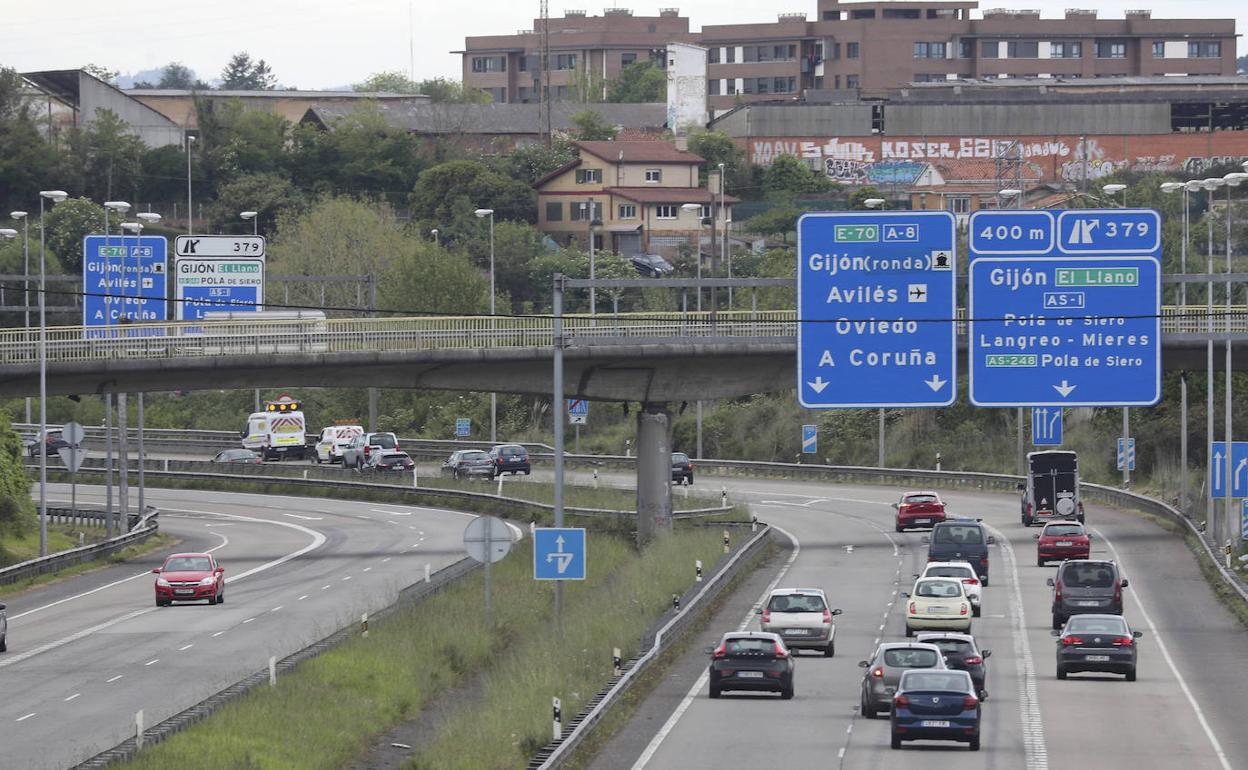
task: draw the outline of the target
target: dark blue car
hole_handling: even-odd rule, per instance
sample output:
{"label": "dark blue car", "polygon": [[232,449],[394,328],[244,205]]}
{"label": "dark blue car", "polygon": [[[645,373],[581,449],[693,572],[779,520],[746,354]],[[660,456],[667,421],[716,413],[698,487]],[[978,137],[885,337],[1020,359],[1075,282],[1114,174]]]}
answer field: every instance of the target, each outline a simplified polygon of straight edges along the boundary
{"label": "dark blue car", "polygon": [[971,751],[978,751],[980,747],[980,704],[970,675],[966,671],[930,669],[911,669],[903,673],[893,700],[891,720],[891,748],[900,749],[903,741],[916,740],[937,740],[967,742]]}

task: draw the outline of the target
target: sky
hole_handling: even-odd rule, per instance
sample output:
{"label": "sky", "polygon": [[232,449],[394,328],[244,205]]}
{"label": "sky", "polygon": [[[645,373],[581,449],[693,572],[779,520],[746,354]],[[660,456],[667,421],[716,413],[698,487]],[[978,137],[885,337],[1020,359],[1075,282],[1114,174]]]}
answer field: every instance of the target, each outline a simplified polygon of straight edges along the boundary
{"label": "sky", "polygon": [[[266,60],[282,85],[314,90],[345,86],[380,71],[411,71],[415,78],[461,77],[460,58],[449,51],[462,48],[467,35],[511,34],[531,27],[539,7],[539,0],[473,0],[470,4],[431,0],[216,0],[212,4],[179,0],[155,3],[150,0],[58,0],[46,3],[0,0],[0,65],[24,71],[75,68],[91,62],[125,74],[160,68],[172,61],[180,61],[206,80],[214,80],[232,54],[242,51]],[[573,7],[598,16],[609,3],[632,9],[636,15],[657,15],[658,7],[679,7],[696,31],[704,24],[775,21],[775,11],[804,11],[814,20],[816,0],[784,0],[783,7],[747,0],[666,0],[644,4],[626,1],[551,0],[552,18]],[[981,8],[1040,8],[1044,17],[1060,18],[1065,7],[1097,8],[1102,18],[1121,18],[1125,8],[1151,8],[1154,17],[1222,18],[1235,13],[1240,36],[1238,55],[1248,53],[1248,2],[1220,0],[1099,0],[1064,0],[1060,3],[1025,0],[981,0]]]}

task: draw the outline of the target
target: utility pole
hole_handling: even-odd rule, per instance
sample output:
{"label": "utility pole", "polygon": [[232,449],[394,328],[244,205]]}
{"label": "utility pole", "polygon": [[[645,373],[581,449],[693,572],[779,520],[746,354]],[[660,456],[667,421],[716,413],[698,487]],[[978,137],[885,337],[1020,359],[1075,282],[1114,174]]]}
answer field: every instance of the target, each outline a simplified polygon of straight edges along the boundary
{"label": "utility pole", "polygon": [[551,101],[553,97],[550,85],[549,20],[549,0],[540,0],[540,56],[541,80],[539,89],[539,131],[543,138],[545,146],[549,149],[552,143],[551,110]]}

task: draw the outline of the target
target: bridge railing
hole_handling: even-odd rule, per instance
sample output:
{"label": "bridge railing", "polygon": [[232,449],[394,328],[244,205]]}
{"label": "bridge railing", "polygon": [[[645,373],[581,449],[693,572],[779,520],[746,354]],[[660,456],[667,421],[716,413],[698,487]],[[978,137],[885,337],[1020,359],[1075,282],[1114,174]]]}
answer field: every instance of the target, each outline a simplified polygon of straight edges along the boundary
{"label": "bridge railing", "polygon": [[[47,328],[47,360],[51,362],[240,355],[405,351],[437,349],[492,349],[514,347],[549,347],[554,344],[552,316],[441,316],[433,317],[267,320],[127,324],[110,327],[57,326]],[[653,339],[709,338],[792,340],[796,333],[796,312],[790,309],[610,314],[563,316],[565,345],[639,342]],[[31,364],[39,362],[39,334],[37,328],[0,329],[0,364]],[[1204,305],[1162,307],[1162,325],[1164,333],[1202,333],[1209,329],[1209,318]],[[1248,305],[1230,309],[1230,332],[1248,333]],[[1227,326],[1226,306],[1214,306],[1213,331],[1224,332]],[[959,310],[959,333],[965,333],[964,310]]]}

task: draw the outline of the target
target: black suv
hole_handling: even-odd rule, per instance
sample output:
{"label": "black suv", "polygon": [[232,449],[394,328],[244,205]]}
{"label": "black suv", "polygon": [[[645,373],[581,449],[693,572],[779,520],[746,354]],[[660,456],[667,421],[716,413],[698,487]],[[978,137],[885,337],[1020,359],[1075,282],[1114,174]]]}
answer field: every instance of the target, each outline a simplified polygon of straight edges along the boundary
{"label": "black suv", "polygon": [[989,535],[979,519],[955,518],[938,523],[934,526],[930,537],[924,536],[923,542],[929,543],[928,562],[948,562],[963,561],[969,563],[975,570],[984,586],[989,586],[989,557],[988,546],[995,544],[995,539]]}
{"label": "black suv", "polygon": [[493,447],[489,452],[489,456],[493,464],[493,476],[497,477],[506,472],[514,474],[523,473],[527,476],[531,474],[530,460],[525,447],[515,444],[507,444]]}
{"label": "black suv", "polygon": [[1052,629],[1060,629],[1071,616],[1079,614],[1123,614],[1123,600],[1122,589],[1128,587],[1128,580],[1122,576],[1117,566],[1112,560],[1065,560],[1059,567],[1056,576],[1047,580],[1048,585],[1053,587],[1052,604]]}

